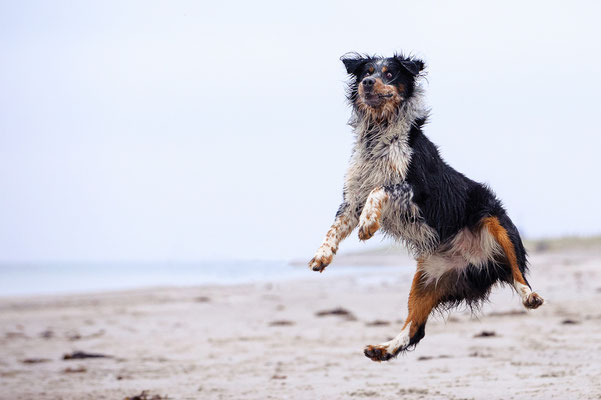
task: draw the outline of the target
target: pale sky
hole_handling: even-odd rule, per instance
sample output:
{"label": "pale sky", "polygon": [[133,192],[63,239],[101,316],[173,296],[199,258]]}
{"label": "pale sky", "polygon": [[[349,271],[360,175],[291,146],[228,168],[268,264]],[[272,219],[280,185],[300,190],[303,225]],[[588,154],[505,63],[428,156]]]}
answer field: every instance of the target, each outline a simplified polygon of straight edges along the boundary
{"label": "pale sky", "polygon": [[[311,258],[327,229],[341,200],[341,187],[353,140],[347,121],[350,111],[344,100],[345,71],[339,57],[350,50],[388,55],[400,50],[421,56],[429,66],[425,92],[433,115],[425,131],[452,166],[474,179],[492,185],[525,237],[601,234],[600,191],[601,103],[601,7],[598,2],[558,1],[441,2],[429,1],[328,2],[312,0],[292,3],[279,1],[204,2],[150,1],[23,2],[0,1],[0,261],[59,261],[253,259]],[[342,252],[384,244],[377,236],[369,246],[353,239],[342,246]]]}

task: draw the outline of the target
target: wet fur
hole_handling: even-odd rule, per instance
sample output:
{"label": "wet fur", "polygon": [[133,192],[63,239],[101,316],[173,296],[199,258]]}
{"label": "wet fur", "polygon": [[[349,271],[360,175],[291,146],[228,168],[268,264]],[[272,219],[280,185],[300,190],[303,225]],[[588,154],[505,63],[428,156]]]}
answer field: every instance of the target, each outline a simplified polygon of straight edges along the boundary
{"label": "wet fur", "polygon": [[408,337],[398,342],[408,343],[405,348],[389,349],[390,344],[366,347],[365,354],[376,361],[387,360],[419,342],[424,336],[427,317],[434,310],[445,310],[464,304],[475,308],[486,300],[493,286],[499,283],[521,288],[524,304],[537,308],[543,300],[530,291],[530,286],[524,277],[527,271],[527,256],[518,231],[495,195],[487,186],[469,179],[445,163],[436,147],[422,131],[429,115],[423,103],[423,90],[419,84],[424,68],[423,61],[401,55],[383,58],[350,54],[342,58],[350,77],[347,96],[353,108],[351,123],[356,139],[344,184],[343,201],[336,215],[336,220],[315,257],[310,262],[311,269],[322,272],[330,262],[340,243],[358,224],[360,239],[367,240],[379,229],[389,236],[406,244],[418,261],[418,267],[410,295],[410,313],[406,330]]}

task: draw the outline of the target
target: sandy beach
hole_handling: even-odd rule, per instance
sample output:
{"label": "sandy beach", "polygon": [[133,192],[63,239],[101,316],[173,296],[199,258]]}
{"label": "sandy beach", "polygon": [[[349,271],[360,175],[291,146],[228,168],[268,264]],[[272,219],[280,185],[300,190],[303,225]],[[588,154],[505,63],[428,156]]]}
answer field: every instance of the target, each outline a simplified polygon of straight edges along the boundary
{"label": "sandy beach", "polygon": [[[0,399],[126,399],[239,399],[341,399],[360,398],[391,399],[601,399],[601,246],[569,246],[532,253],[530,282],[548,302],[538,310],[526,311],[509,288],[498,288],[477,316],[461,309],[429,320],[425,337],[414,351],[384,363],[375,363],[363,356],[363,346],[387,340],[398,332],[406,313],[406,301],[413,272],[396,269],[343,276],[333,276],[306,271],[307,279],[256,284],[186,288],[160,288],[97,294],[1,298],[0,303]],[[394,264],[404,255],[394,252],[381,255],[343,255],[330,266],[365,262],[361,257],[381,265]],[[79,352],[109,356],[78,359]]]}

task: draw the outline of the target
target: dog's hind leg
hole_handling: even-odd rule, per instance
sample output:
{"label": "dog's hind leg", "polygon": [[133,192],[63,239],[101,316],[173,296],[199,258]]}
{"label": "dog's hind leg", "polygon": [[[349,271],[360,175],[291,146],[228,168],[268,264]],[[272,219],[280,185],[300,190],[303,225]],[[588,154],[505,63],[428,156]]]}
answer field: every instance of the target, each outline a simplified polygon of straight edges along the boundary
{"label": "dog's hind leg", "polygon": [[[542,305],[545,301],[538,294],[532,291],[530,286],[526,280],[523,274],[525,270],[525,264],[520,268],[516,252],[516,247],[509,236],[508,231],[501,223],[498,217],[487,217],[482,220],[483,225],[500,245],[506,257],[508,263],[511,269],[512,283],[517,292],[521,296],[523,305],[527,308],[534,309]],[[513,224],[509,227],[514,229]],[[524,262],[525,263],[525,255]]]}
{"label": "dog's hind leg", "polygon": [[339,208],[335,220],[315,255],[309,262],[309,267],[315,271],[321,272],[331,263],[341,241],[345,239],[354,229],[358,223],[358,211],[354,209],[347,203],[343,203]]}
{"label": "dog's hind leg", "polygon": [[408,316],[401,331],[396,337],[389,341],[378,345],[369,345],[365,347],[364,354],[373,361],[386,361],[394,357],[411,346],[417,344],[425,335],[425,326],[428,318],[432,310],[439,304],[441,297],[437,291],[435,282],[427,283],[424,278],[422,270],[423,263],[418,260],[418,268],[414,276],[408,303]]}

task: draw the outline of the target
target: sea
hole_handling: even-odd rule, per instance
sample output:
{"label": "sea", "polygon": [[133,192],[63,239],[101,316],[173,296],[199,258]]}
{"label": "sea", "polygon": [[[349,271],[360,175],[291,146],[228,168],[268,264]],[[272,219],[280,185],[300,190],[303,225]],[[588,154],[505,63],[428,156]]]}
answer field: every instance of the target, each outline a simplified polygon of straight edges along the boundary
{"label": "sea", "polygon": [[[301,279],[319,279],[320,274],[314,272],[303,266],[292,265],[287,261],[209,261],[205,262],[158,262],[148,263],[122,262],[100,263],[81,262],[0,264],[0,297],[45,294],[70,294],[135,289],[151,287],[168,287],[210,285],[228,285]],[[345,275],[368,275],[373,277],[373,273],[382,270],[382,277],[411,267],[342,266],[334,265],[329,267],[326,273],[329,277]]]}

